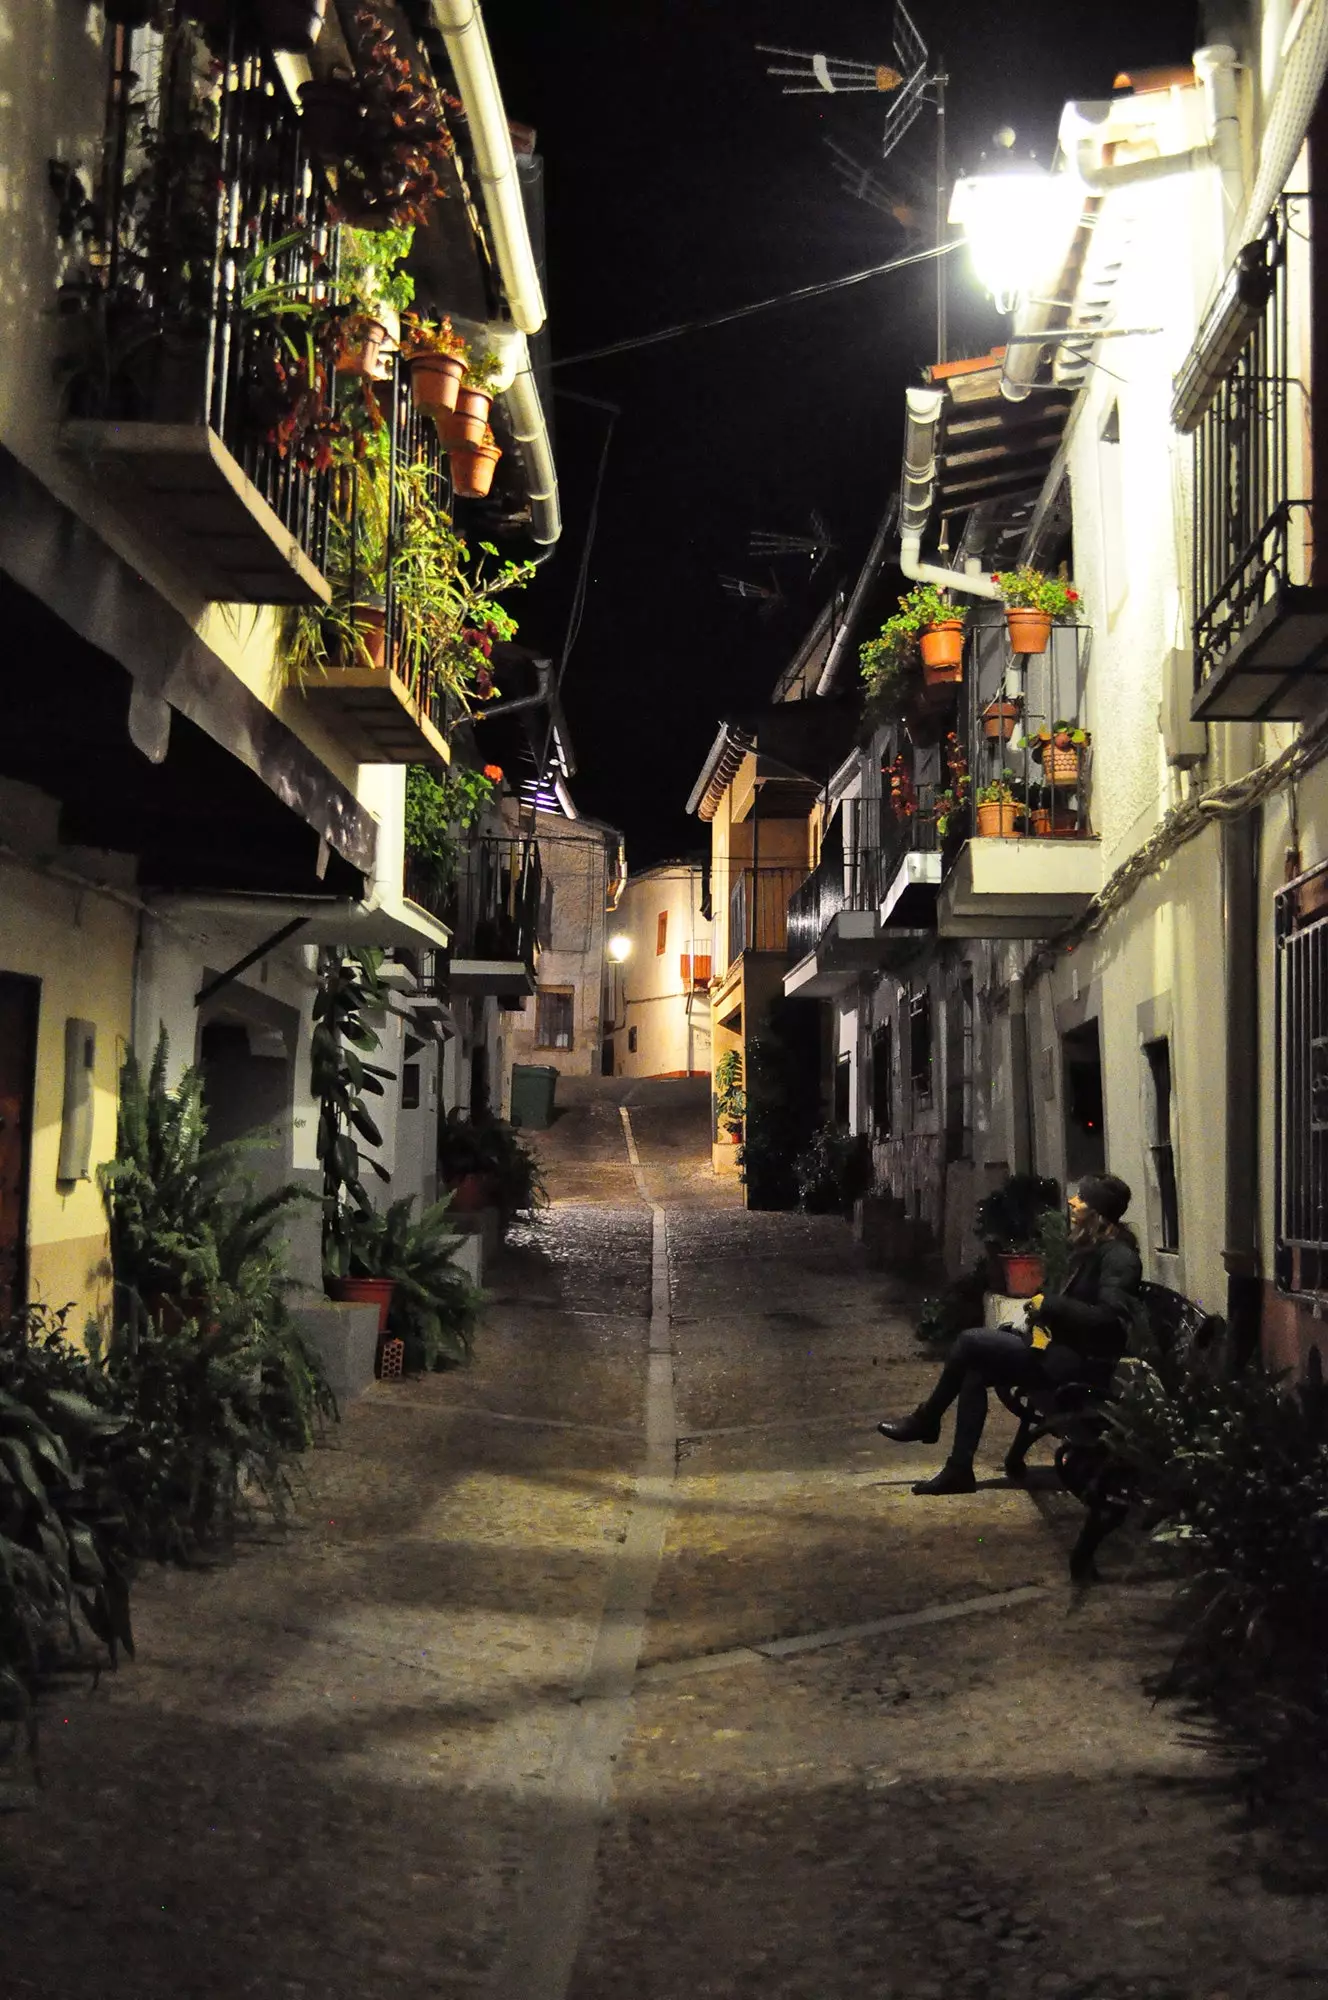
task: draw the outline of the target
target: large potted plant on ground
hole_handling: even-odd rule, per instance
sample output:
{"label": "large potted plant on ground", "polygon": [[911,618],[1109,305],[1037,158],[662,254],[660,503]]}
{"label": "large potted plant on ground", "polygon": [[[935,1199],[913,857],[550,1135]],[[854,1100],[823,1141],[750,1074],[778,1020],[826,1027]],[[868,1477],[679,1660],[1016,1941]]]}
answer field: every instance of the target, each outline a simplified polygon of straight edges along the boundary
{"label": "large potted plant on ground", "polygon": [[438,1138],[438,1172],[456,1214],[473,1213],[489,1208],[499,1209],[504,1229],[516,1215],[544,1205],[547,1198],[536,1160],[509,1122],[492,1116],[468,1117],[458,1106],[440,1123]]}
{"label": "large potted plant on ground", "polygon": [[1046,650],[1053,620],[1077,620],[1078,592],[1065,580],[1047,575],[1025,564],[1013,571],[992,573],[991,581],[998,586],[1005,609],[1011,650],[1018,655],[1036,655]]}
{"label": "large potted plant on ground", "polygon": [[[382,1045],[367,1016],[386,1007],[388,996],[378,976],[383,954],[376,950],[350,952],[328,946],[320,952],[317,989],[312,1007],[311,1082],[319,1113],[316,1146],[323,1177],[323,1261],[327,1296],[342,1302],[372,1303],[378,1307],[380,1332],[385,1328],[393,1288],[365,1255],[373,1234],[372,1206],[360,1175],[362,1163],[358,1140],[378,1148],[383,1139],[364,1099],[384,1096],[383,1084],[393,1073],[366,1059]],[[389,1177],[381,1163],[370,1157],[365,1164],[385,1184]]]}
{"label": "large potted plant on ground", "polygon": [[1060,1188],[1055,1180],[1030,1174],[1014,1174],[977,1204],[975,1228],[991,1259],[998,1263],[1001,1289],[1007,1297],[1029,1297],[1042,1289],[1045,1271],[1041,1219],[1046,1212],[1060,1207]]}
{"label": "large potted plant on ground", "polygon": [[982,838],[1013,838],[1019,836],[1020,828],[1018,822],[1022,810],[1014,788],[1014,772],[1007,767],[999,777],[980,787],[975,794],[977,834]]}

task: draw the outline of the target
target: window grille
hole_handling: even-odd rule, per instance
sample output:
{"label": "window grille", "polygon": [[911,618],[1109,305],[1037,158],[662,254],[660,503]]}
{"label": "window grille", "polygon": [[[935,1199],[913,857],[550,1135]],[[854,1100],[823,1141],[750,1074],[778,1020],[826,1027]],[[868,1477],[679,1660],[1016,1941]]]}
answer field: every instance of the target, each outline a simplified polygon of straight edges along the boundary
{"label": "window grille", "polygon": [[537,999],[536,1040],[538,1047],[571,1051],[573,1045],[574,1013],[574,991],[569,989],[539,988]]}
{"label": "window grille", "polygon": [[1276,1017],[1275,1138],[1276,1280],[1278,1290],[1328,1299],[1328,864],[1322,864],[1279,891],[1276,906]]}
{"label": "window grille", "polygon": [[931,995],[929,989],[912,994],[909,1001],[910,1075],[912,1088],[915,1098],[920,1101],[930,1101],[933,1088],[933,1051]]}
{"label": "window grille", "polygon": [[1153,1167],[1157,1197],[1157,1250],[1173,1252],[1180,1247],[1180,1225],[1176,1165],[1171,1122],[1172,1078],[1169,1038],[1162,1037],[1144,1044],[1144,1055],[1148,1068],[1152,1094],[1150,1155]]}
{"label": "window grille", "polygon": [[893,1023],[887,1022],[877,1029],[872,1039],[872,1113],[874,1130],[879,1138],[892,1137],[894,1127],[893,1048]]}

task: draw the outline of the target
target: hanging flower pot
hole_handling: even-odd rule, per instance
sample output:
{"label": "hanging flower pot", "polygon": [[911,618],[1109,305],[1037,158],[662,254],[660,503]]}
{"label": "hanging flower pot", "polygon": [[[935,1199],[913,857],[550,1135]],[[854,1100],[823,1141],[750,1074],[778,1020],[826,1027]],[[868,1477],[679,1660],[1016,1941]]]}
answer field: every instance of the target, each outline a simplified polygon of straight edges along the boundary
{"label": "hanging flower pot", "polygon": [[343,377],[353,376],[371,380],[382,380],[385,376],[382,359],[382,350],[390,330],[384,321],[367,315],[356,315],[347,324],[344,345],[336,363],[336,374]]}
{"label": "hanging flower pot", "polygon": [[977,804],[976,809],[977,836],[984,838],[1010,838],[1019,837],[1017,818],[1020,810],[1015,802],[1002,800]]}
{"label": "hanging flower pot", "polygon": [[1011,737],[1020,712],[1020,706],[1017,700],[998,697],[989,702],[982,712],[983,734],[990,740],[1002,739],[1008,741]]}
{"label": "hanging flower pot", "polygon": [[454,412],[465,367],[464,358],[445,354],[420,354],[411,358],[408,364],[412,399],[417,408],[434,418]]}
{"label": "hanging flower pot", "polygon": [[[962,619],[944,619],[921,631],[919,642],[924,670],[954,670],[945,674],[946,679],[959,680],[961,671],[964,627]],[[933,671],[927,678],[938,678],[938,674]]]}
{"label": "hanging flower pot", "polygon": [[490,439],[487,443],[472,444],[460,443],[449,448],[449,468],[455,497],[465,499],[483,499],[491,490],[497,463],[503,452]]}
{"label": "hanging flower pot", "polygon": [[460,386],[452,409],[438,424],[440,438],[445,448],[450,450],[458,444],[469,445],[480,445],[484,443],[493,398],[489,392],[468,386]]}
{"label": "hanging flower pot", "polygon": [[1000,1258],[1005,1296],[1024,1298],[1033,1296],[1043,1288],[1045,1267],[1041,1256],[1033,1253],[1003,1253]]}
{"label": "hanging flower pot", "polygon": [[380,1335],[385,1331],[395,1286],[394,1281],[382,1278],[330,1277],[325,1278],[325,1290],[329,1298],[337,1302],[375,1305],[378,1309]]}
{"label": "hanging flower pot", "polygon": [[1024,607],[1007,606],[1005,612],[1011,649],[1014,654],[1025,656],[1040,654],[1045,651],[1049,642],[1052,622],[1050,613]]}
{"label": "hanging flower pot", "polygon": [[301,131],[309,151],[322,163],[335,165],[354,154],[363,141],[366,128],[366,110],[357,85],[349,76],[335,76],[311,79],[300,84]]}

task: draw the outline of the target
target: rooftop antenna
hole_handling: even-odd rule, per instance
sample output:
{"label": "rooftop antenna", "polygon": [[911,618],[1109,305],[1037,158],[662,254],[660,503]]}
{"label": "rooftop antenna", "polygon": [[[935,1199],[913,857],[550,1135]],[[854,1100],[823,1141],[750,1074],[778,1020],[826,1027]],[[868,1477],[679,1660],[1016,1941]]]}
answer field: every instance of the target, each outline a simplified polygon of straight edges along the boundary
{"label": "rooftop antenna", "polygon": [[[876,92],[890,97],[882,133],[880,159],[886,161],[906,137],[926,104],[931,104],[936,112],[935,239],[938,248],[946,239],[946,188],[945,87],[948,80],[939,58],[934,68],[925,43],[902,0],[895,1],[892,38],[894,65],[835,59],[822,53],[758,44],[758,51],[784,60],[767,65],[767,74],[780,80],[781,94],[802,95]],[[891,200],[889,187],[872,169],[864,169],[835,141],[827,141],[837,159],[837,171],[849,191],[909,226],[895,211],[907,205]],[[947,307],[945,259],[936,258],[936,359],[947,360]]]}
{"label": "rooftop antenna", "polygon": [[773,617],[787,600],[772,567],[769,584],[756,583],[744,578],[721,574],[718,579],[721,587],[727,595],[744,602],[755,602],[758,606],[758,617],[763,620]]}
{"label": "rooftop antenna", "polygon": [[807,536],[755,529],[749,533],[748,554],[755,559],[766,558],[777,560],[787,556],[804,556],[810,560],[810,575],[814,576],[837,546],[833,541],[827,524],[819,512],[813,510],[809,523],[811,531]]}

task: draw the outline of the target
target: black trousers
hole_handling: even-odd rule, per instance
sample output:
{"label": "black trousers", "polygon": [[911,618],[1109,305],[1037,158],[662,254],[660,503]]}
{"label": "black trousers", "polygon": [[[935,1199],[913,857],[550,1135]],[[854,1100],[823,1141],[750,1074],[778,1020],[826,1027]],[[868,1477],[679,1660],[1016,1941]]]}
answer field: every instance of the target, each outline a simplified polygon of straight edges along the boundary
{"label": "black trousers", "polygon": [[1056,1386],[1075,1377],[1076,1370],[1066,1368],[1066,1350],[1061,1347],[1050,1366],[1046,1358],[1051,1349],[1032,1349],[1016,1331],[976,1327],[958,1335],[935,1388],[922,1408],[937,1420],[957,1401],[955,1432],[950,1464],[970,1468],[987,1419],[989,1387],[1022,1387]]}

